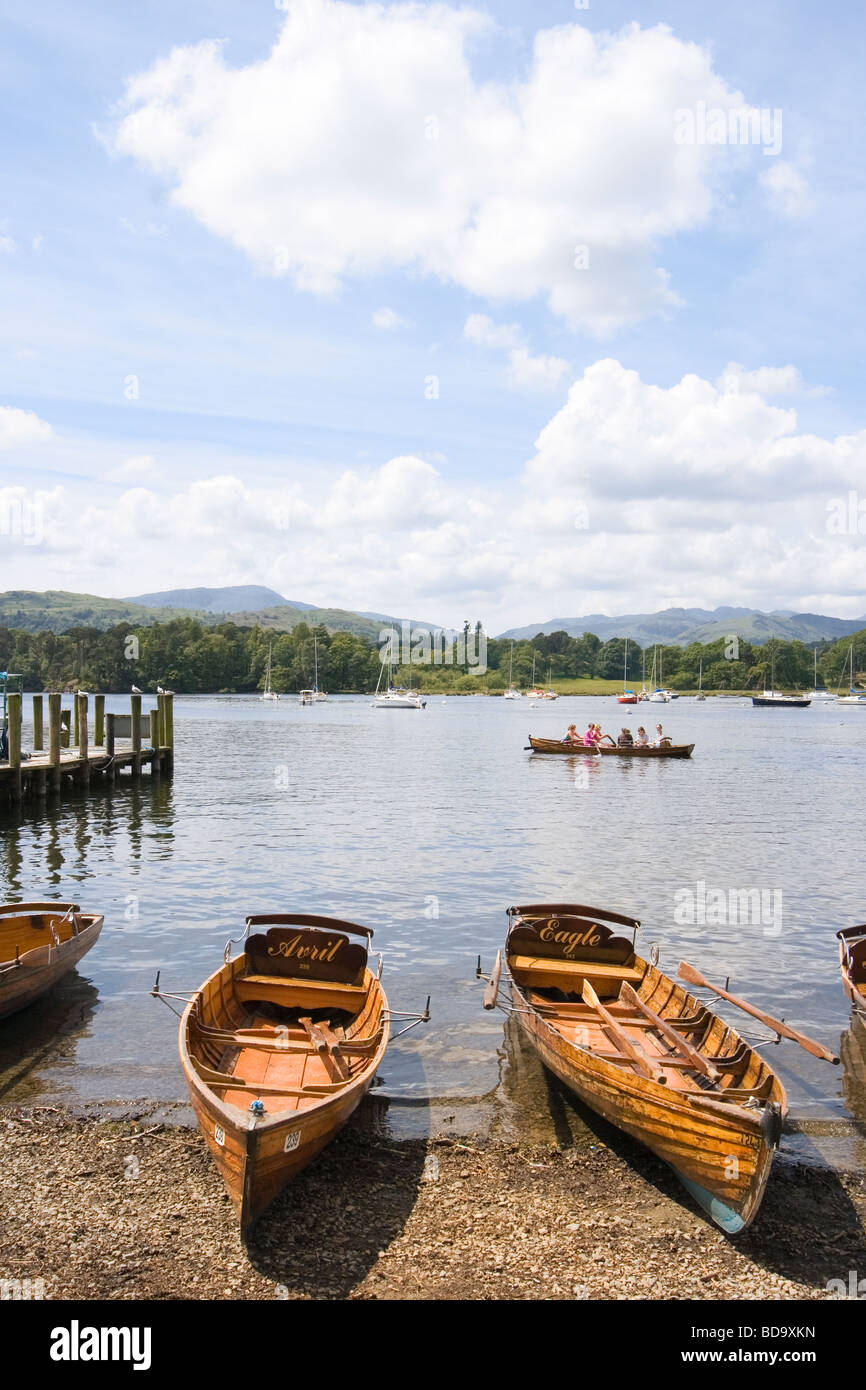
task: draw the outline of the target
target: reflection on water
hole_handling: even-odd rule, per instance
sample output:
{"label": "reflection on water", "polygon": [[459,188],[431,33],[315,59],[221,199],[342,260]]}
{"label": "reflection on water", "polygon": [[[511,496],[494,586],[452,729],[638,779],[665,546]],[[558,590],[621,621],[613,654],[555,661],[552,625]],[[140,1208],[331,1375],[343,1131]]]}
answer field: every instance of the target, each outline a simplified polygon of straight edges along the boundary
{"label": "reflection on water", "polygon": [[851,1113],[866,1127],[866,1019],[861,1013],[852,1013],[849,1028],[843,1036],[841,1046],[841,1054],[844,1071],[843,1085],[846,1102]]}
{"label": "reflection on water", "polygon": [[[537,757],[524,752],[528,732],[559,737],[570,722],[596,720],[608,728],[641,721],[608,698],[564,699],[545,707],[485,698],[432,701],[424,712],[372,710],[368,698],[333,698],[325,705],[301,708],[294,699],[265,704],[252,697],[176,697],[176,778],[118,785],[38,811],[32,802],[0,823],[3,898],[66,897],[106,916],[102,937],[78,971],[97,993],[88,1020],[71,1033],[75,1055],[33,1052],[34,1066],[7,1098],[36,1087],[43,1098],[183,1100],[174,1021],[148,994],[159,968],[165,989],[192,990],[220,963],[225,940],[240,935],[246,913],[280,907],[345,916],[371,926],[385,958],[384,981],[393,1009],[417,1011],[432,994],[432,1023],[391,1047],[382,1070],[383,1094],[404,1099],[486,1096],[498,1086],[503,1039],[501,1016],[483,1013],[473,967],[479,950],[489,965],[502,938],[509,903],[568,899],[607,906],[641,918],[643,953],[655,939],[669,974],[681,958],[836,1048],[848,1016],[838,977],[835,929],[863,918],[866,883],[860,840],[866,722],[858,709],[758,710],[738,701],[679,701],[660,712],[668,734],[696,744],[694,759],[682,762]],[[769,1050],[799,1120],[844,1120],[855,1104],[847,1077],[787,1045]],[[723,890],[754,888],[781,893],[781,930],[758,920],[688,920],[677,905],[699,885]],[[506,1057],[503,1111],[530,1114],[533,1093],[544,1110],[543,1077],[517,1082]],[[4,1059],[24,1025],[13,1019],[0,1027]],[[751,1040],[762,1030],[734,1012],[725,1014]]]}

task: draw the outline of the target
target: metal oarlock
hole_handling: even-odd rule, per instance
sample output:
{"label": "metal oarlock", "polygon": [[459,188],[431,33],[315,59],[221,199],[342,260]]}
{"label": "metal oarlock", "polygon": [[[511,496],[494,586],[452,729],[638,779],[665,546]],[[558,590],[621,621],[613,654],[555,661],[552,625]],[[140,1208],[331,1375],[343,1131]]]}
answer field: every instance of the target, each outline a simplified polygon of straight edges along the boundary
{"label": "metal oarlock", "polygon": [[186,993],[162,992],[159,988],[161,971],[158,969],[154,985],[150,992],[151,996],[162,1000],[179,1019],[182,1015],[168,1002],[172,1000],[177,1000],[187,1005],[200,992],[196,989]]}
{"label": "metal oarlock", "polygon": [[392,1035],[391,1040],[392,1042],[420,1024],[430,1022],[430,1008],[431,996],[428,995],[424,1012],[420,1014],[401,1012],[389,1010],[385,1011],[383,1016],[389,1024],[395,1020],[411,1020],[400,1031]]}

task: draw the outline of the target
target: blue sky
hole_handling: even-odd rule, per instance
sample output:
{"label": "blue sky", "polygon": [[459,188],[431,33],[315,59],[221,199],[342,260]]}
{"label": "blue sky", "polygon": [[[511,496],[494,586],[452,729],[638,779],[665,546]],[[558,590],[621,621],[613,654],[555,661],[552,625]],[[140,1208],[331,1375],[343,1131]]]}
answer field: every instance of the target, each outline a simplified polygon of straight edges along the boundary
{"label": "blue sky", "polygon": [[[862,614],[862,536],[827,534],[826,510],[837,497],[863,488],[863,149],[862,16],[850,5],[762,4],[479,4],[487,27],[443,6],[372,7],[307,0],[284,9],[261,3],[3,6],[0,405],[7,413],[0,479],[6,501],[3,587],[68,588],[116,595],[185,585],[261,582],[312,602],[412,613],[449,623],[481,615],[493,628],[574,613],[731,602]],[[693,168],[674,167],[664,121],[705,92],[710,107],[740,92],[748,105],[782,111],[783,147],[700,150]],[[576,302],[557,262],[560,230],[591,227],[586,302]],[[415,138],[429,114],[443,123],[428,186]],[[39,534],[15,534],[21,499],[40,513]],[[267,57],[288,22],[297,28],[278,62]],[[174,49],[188,51],[174,74],[155,70]],[[126,83],[137,74],[151,74],[124,106]],[[370,52],[385,56],[375,83],[369,78]],[[593,36],[590,48],[574,47],[578,27]],[[212,60],[194,46],[222,40]],[[98,537],[83,555],[81,526]],[[678,390],[693,375],[704,388]]]}

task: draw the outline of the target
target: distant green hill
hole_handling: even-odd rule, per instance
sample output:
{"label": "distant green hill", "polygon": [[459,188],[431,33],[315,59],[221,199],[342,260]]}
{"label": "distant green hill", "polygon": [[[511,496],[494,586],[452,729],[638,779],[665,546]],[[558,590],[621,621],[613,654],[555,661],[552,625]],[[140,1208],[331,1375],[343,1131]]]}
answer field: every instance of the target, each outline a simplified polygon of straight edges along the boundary
{"label": "distant green hill", "polygon": [[636,614],[613,616],[590,614],[582,617],[551,620],[542,624],[531,624],[502,633],[501,638],[531,639],[539,633],[549,634],[560,630],[578,638],[585,632],[592,632],[604,641],[619,637],[627,637],[645,647],[656,644],[687,646],[693,642],[707,643],[735,634],[742,640],[761,646],[772,637],[809,644],[838,639],[859,630],[864,625],[864,618],[850,620],[808,613],[776,612],[767,613],[747,608],[721,607],[713,610],[673,608],[650,614]]}
{"label": "distant green hill", "polygon": [[107,599],[99,596],[61,591],[38,591],[13,590],[0,593],[0,626],[33,632],[48,631],[59,633],[78,626],[87,626],[104,630],[125,622],[141,626],[167,620],[175,616],[196,616],[208,621],[214,621],[210,615],[179,609],[152,608],[125,600]]}
{"label": "distant green hill", "polygon": [[168,590],[128,597],[122,601],[151,608],[170,608],[233,615],[240,613],[256,612],[278,606],[287,606],[302,610],[311,609],[312,605],[299,601],[287,600],[273,589],[257,585],[236,585],[217,588],[205,587]]}
{"label": "distant green hill", "polygon": [[[373,618],[347,610],[292,605],[283,600],[271,606],[256,610],[228,611],[190,607],[170,607],[163,603],[164,594],[149,595],[161,601],[150,605],[126,599],[110,599],[88,594],[78,594],[65,591],[36,591],[14,590],[0,593],[0,626],[33,632],[48,631],[60,633],[81,625],[106,630],[125,622],[138,626],[147,626],[180,617],[194,617],[209,627],[228,620],[239,627],[261,626],[277,632],[290,632],[302,621],[312,627],[322,625],[330,631],[346,631],[377,644],[382,626],[399,625],[400,620],[393,618]],[[172,594],[208,597],[223,593],[231,601],[231,593],[272,594],[255,586],[235,586],[234,590],[176,590]],[[412,628],[434,626],[412,620]]]}

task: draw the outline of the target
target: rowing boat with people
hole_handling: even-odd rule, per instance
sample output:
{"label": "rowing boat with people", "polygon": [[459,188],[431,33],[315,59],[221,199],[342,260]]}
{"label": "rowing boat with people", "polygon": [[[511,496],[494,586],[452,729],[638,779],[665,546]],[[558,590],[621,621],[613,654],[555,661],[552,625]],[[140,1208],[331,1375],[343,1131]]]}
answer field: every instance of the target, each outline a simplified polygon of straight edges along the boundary
{"label": "rowing boat with people", "polygon": [[693,751],[695,744],[674,745],[665,741],[659,746],[653,744],[624,746],[613,743],[600,742],[593,745],[588,745],[570,740],[556,740],[529,735],[529,746],[533,752],[564,756],[585,755],[594,756],[598,754],[611,756],[646,758],[689,758]]}
{"label": "rowing boat with people", "polygon": [[[640,923],[631,916],[583,905],[555,903],[509,907],[504,967],[511,994],[511,1008],[541,1062],[587,1105],[663,1159],[709,1216],[729,1234],[747,1228],[760,1206],[788,1106],[784,1086],[768,1061],[697,997],[635,952],[633,941]],[[839,1061],[828,1049],[704,979],[700,972],[682,962],[679,977],[714,992],[825,1060]],[[503,967],[499,952],[484,998],[484,1008],[496,1008]],[[615,929],[630,929],[632,941]]]}

